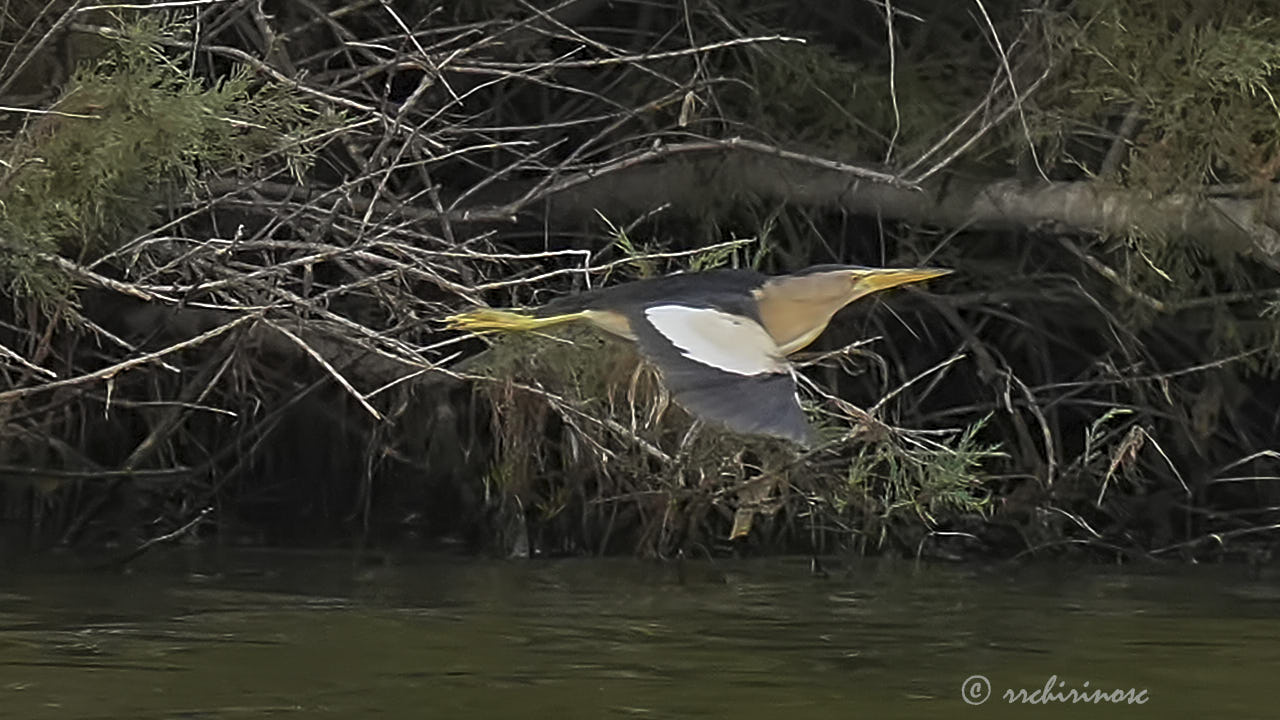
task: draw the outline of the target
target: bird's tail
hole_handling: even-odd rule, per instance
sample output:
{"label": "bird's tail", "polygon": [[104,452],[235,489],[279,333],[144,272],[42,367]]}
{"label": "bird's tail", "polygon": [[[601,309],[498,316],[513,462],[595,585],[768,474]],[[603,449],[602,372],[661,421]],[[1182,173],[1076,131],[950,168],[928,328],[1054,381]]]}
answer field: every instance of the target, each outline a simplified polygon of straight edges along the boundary
{"label": "bird's tail", "polygon": [[542,317],[519,311],[480,308],[451,316],[445,319],[448,329],[466,330],[475,333],[482,333],[537,330],[581,319],[586,315],[582,312],[569,313]]}

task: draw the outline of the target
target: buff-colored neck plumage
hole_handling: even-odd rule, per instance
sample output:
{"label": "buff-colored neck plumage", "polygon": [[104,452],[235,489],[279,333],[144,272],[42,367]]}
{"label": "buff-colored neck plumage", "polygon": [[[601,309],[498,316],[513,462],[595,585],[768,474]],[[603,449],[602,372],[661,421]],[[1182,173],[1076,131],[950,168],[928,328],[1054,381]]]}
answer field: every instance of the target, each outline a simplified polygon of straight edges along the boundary
{"label": "buff-colored neck plumage", "polygon": [[830,271],[797,276],[783,276],[772,278],[755,291],[761,323],[779,346],[784,355],[789,355],[809,345],[824,331],[834,314],[850,303],[872,291],[870,287],[864,287],[847,271]]}

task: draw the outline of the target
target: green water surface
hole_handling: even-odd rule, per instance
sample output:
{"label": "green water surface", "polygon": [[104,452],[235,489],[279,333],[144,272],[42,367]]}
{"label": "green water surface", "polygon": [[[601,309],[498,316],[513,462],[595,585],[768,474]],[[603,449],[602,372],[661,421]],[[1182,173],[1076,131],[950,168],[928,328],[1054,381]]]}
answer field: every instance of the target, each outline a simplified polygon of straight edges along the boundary
{"label": "green water surface", "polygon": [[[664,563],[604,560],[499,561],[430,556],[370,564],[347,554],[241,552],[216,556],[150,558],[130,572],[0,571],[0,718],[715,718],[793,720],[808,718],[1280,718],[1280,582],[1238,568],[1102,569],[1083,567],[984,568],[920,565],[903,562],[858,563],[821,579],[810,576],[807,560]],[[1146,703],[1008,702],[1005,691],[1033,700],[1046,684],[1059,693],[1122,690]],[[980,674],[992,690],[985,703],[970,705],[962,696],[962,683]]]}

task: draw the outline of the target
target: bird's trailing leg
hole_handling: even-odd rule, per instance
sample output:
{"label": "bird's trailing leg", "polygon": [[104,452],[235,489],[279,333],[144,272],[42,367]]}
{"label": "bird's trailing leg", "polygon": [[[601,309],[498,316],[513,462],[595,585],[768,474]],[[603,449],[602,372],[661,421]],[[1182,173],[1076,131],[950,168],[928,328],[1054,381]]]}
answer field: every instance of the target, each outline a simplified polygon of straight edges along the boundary
{"label": "bird's trailing leg", "polygon": [[528,331],[542,329],[586,318],[586,312],[580,312],[542,317],[520,311],[480,308],[445,318],[447,328],[452,329],[464,330],[475,333],[484,333],[508,331]]}

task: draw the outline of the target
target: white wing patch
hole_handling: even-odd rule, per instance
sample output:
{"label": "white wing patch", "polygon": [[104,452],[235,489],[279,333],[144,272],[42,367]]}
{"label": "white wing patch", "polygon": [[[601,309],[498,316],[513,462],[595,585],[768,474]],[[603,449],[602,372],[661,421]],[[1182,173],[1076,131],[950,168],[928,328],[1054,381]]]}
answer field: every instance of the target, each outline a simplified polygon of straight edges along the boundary
{"label": "white wing patch", "polygon": [[760,324],[748,318],[710,308],[701,308],[678,305],[660,305],[647,308],[644,314],[651,326],[689,359],[722,371],[747,376],[788,371],[788,365],[776,343]]}

